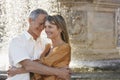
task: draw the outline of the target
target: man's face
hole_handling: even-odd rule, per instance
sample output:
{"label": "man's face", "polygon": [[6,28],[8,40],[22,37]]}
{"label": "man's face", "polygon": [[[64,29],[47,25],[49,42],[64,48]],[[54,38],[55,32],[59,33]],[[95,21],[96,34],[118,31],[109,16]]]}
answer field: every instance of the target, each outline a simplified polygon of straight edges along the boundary
{"label": "man's face", "polygon": [[46,15],[45,14],[41,14],[34,20],[30,21],[30,25],[31,25],[30,29],[32,33],[33,34],[38,37],[39,37],[41,32],[44,28],[44,24]]}

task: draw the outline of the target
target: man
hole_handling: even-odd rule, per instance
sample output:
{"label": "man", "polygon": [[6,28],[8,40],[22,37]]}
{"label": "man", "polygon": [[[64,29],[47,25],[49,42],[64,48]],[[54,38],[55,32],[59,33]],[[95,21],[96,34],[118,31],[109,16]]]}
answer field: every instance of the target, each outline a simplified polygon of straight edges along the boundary
{"label": "man", "polygon": [[[10,64],[12,66],[14,66],[18,68],[23,67],[27,72],[40,73],[38,74],[49,75],[55,75],[66,80],[70,80],[68,79],[69,77],[69,70],[65,69],[60,69],[49,67],[39,63],[31,61],[40,57],[40,53],[44,50],[45,44],[47,44],[45,40],[46,39],[39,38],[39,37],[41,33],[41,32],[44,28],[45,17],[47,16],[47,12],[41,9],[37,9],[33,11],[32,11],[29,17],[29,27],[28,31],[27,31],[22,34],[18,36],[13,39],[12,40],[10,44],[9,50],[9,54]],[[8,78],[8,80],[30,80],[30,78],[29,73],[21,73],[23,74],[18,74],[12,77]]]}

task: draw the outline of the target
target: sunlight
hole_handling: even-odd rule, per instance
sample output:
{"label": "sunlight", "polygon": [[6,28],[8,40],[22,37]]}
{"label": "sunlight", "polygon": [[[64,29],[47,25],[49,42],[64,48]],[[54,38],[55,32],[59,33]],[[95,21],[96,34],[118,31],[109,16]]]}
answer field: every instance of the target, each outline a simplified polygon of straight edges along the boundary
{"label": "sunlight", "polygon": [[7,49],[1,49],[0,52],[0,70],[7,70],[9,66],[7,65],[9,65],[8,58],[8,53],[7,55],[8,51]]}
{"label": "sunlight", "polygon": [[[1,22],[1,23],[3,26],[4,34],[2,33],[1,32],[0,35],[1,38],[1,34],[5,35],[2,38],[3,41],[0,42],[0,70],[7,70],[9,62],[8,57],[8,46],[9,42],[15,35],[19,34],[28,28],[28,24],[27,19],[29,14],[33,9],[42,8],[48,12],[49,13],[50,13],[50,9],[51,3],[49,2],[54,0],[28,0],[30,1],[24,0],[4,0],[0,2],[3,5],[1,5],[2,7],[1,8],[2,12],[1,17],[0,17],[2,21]],[[43,32],[42,35],[45,36],[45,32]],[[1,25],[0,27],[2,27]]]}

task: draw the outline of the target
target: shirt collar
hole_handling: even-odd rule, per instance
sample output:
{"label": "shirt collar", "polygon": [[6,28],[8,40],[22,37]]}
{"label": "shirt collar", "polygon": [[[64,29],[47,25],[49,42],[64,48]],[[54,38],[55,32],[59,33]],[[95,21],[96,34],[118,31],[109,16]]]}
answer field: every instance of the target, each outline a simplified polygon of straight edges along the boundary
{"label": "shirt collar", "polygon": [[[27,40],[31,40],[30,39],[35,41],[31,34],[26,31],[24,31],[25,36]],[[41,37],[39,36],[36,41],[39,42],[41,42]]]}
{"label": "shirt collar", "polygon": [[39,36],[37,40],[37,41],[41,42],[41,36]]}
{"label": "shirt collar", "polygon": [[24,31],[25,36],[27,40],[31,39],[34,40],[31,34],[26,31]]}

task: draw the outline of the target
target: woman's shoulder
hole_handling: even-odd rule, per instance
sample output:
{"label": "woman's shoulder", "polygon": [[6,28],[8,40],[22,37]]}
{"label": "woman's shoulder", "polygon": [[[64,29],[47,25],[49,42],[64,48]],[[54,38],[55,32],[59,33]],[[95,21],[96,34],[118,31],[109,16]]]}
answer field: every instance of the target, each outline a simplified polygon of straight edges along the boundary
{"label": "woman's shoulder", "polygon": [[71,49],[70,44],[66,43],[63,44],[57,48],[61,49]]}
{"label": "woman's shoulder", "polygon": [[68,47],[70,47],[70,44],[68,43],[64,43],[63,46]]}

